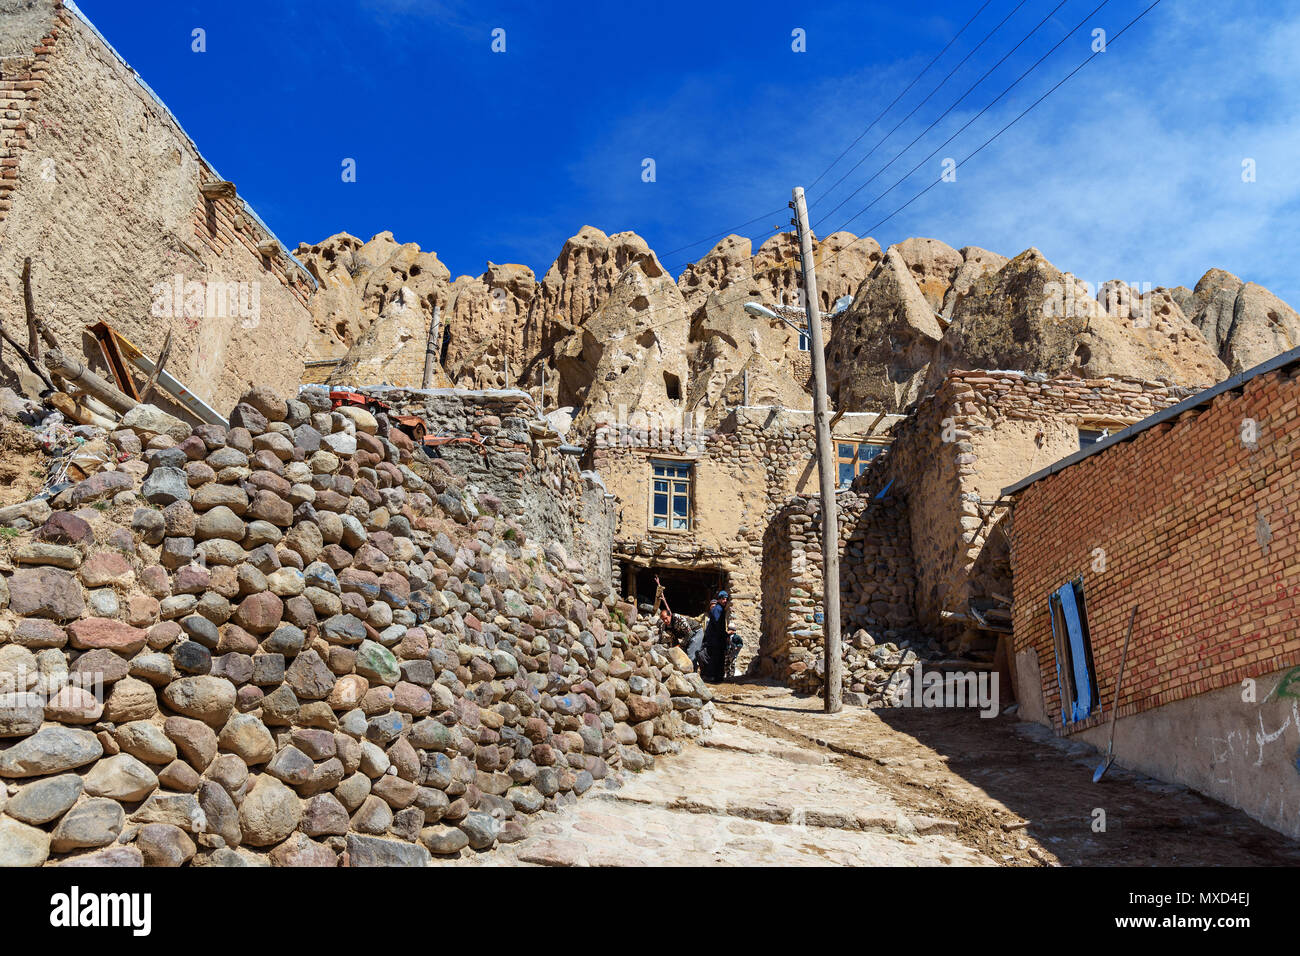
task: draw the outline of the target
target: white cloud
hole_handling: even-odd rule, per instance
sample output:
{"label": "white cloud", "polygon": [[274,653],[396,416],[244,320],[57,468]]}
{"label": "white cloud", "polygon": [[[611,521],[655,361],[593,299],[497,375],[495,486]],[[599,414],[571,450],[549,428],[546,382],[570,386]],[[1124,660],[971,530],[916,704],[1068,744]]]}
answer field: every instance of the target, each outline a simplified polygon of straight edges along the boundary
{"label": "white cloud", "polygon": [[[1059,266],[1087,279],[1192,285],[1210,267],[1225,268],[1300,305],[1300,279],[1291,268],[1300,231],[1300,179],[1294,165],[1300,150],[1300,19],[1270,4],[1247,1],[1225,8],[1165,0],[1101,55],[958,172],[957,183],[940,185],[875,232],[882,245],[918,234],[1013,254],[1035,245]],[[904,57],[888,67],[851,71],[809,91],[772,70],[747,85],[718,84],[708,76],[689,77],[658,101],[634,107],[571,167],[576,188],[619,224],[632,224],[665,251],[710,231],[784,205],[792,184],[812,180],[928,59],[928,54]],[[939,176],[942,156],[963,157],[1075,66],[1089,51],[1091,21],[1020,86],[918,172],[848,227],[855,233],[869,227]],[[900,160],[831,217],[821,231],[827,233],[893,182],[994,96],[1096,4],[1072,3],[1011,61]],[[983,50],[836,192],[836,202],[919,132],[1042,15],[1026,12]],[[845,170],[943,75],[945,61],[822,183],[822,189]],[[1147,3],[1115,0],[1095,20],[1113,34]],[[657,158],[658,183],[640,183],[639,160],[648,155]],[[1256,160],[1257,182],[1241,182],[1242,159]],[[666,261],[704,254],[703,244]],[[814,202],[814,220],[835,203]],[[799,122],[810,102],[812,123]]]}

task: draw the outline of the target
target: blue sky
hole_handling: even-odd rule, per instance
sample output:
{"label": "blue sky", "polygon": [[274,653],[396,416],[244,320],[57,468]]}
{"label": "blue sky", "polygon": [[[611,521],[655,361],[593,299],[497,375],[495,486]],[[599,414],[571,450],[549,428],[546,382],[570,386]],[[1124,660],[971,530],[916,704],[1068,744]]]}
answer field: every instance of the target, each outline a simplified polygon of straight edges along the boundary
{"label": "blue sky", "polygon": [[[982,7],[983,1],[778,3],[774,1],[496,4],[453,0],[235,0],[156,3],[80,0],[79,6],[174,112],[201,149],[291,248],[344,230],[364,238],[383,230],[437,252],[455,275],[482,272],[486,262],[523,262],[543,274],[566,238],[585,224],[640,233],[674,272],[712,244],[685,245],[763,216],[738,232],[759,241],[786,220],[791,185],[811,183]],[[1151,0],[1074,0],[991,0],[950,48],[810,193],[817,234],[869,231],[883,246],[917,234],[1012,255],[1032,245],[1082,279],[1193,285],[1210,266],[1228,269],[1300,306],[1300,277],[1294,267],[1300,233],[1300,4],[1292,0],[1163,0],[1129,31],[958,171],[887,222],[879,222],[941,176],[943,158],[962,159],[1089,56],[1096,27],[1112,38]],[[926,158],[1063,38],[1055,52],[948,145]],[[193,29],[206,30],[206,53],[191,51]],[[955,107],[909,150],[893,158],[949,107]],[[795,28],[805,31],[807,52],[791,50]],[[958,103],[957,99],[1008,52],[1005,61]],[[505,53],[490,49],[496,28],[505,30]],[[340,176],[346,158],[356,160],[356,182]],[[851,221],[919,162],[921,168]],[[655,182],[641,179],[645,158],[655,162]],[[1242,182],[1244,160],[1254,160],[1255,182]]]}

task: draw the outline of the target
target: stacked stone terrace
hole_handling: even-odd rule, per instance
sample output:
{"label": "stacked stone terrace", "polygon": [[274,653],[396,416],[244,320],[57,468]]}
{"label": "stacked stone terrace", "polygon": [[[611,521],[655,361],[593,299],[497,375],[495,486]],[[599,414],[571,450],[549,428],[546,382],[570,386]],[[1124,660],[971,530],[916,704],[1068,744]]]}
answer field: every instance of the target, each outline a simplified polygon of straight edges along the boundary
{"label": "stacked stone terrace", "polygon": [[444,460],[426,460],[404,434],[361,409],[331,410],[324,392],[308,390],[292,401],[255,388],[230,413],[230,427],[189,426],[146,405],[131,412],[111,438],[122,461],[45,501],[6,510],[0,597],[0,865],[419,865],[521,839],[528,819],[646,766],[710,723],[709,691],[687,666],[624,629],[625,609],[593,596],[583,569],[560,544],[536,538],[498,496],[474,488]]}

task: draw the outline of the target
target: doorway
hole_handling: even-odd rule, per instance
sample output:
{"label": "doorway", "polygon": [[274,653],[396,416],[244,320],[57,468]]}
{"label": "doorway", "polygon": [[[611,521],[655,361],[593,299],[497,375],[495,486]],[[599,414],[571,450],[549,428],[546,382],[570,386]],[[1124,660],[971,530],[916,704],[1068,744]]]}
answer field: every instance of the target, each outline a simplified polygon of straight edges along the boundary
{"label": "doorway", "polygon": [[656,592],[655,579],[657,575],[664,589],[665,598],[675,613],[697,618],[707,611],[709,603],[719,590],[728,588],[728,574],[720,568],[689,568],[654,566],[644,567],[625,565],[624,592],[626,597],[637,605],[639,613],[648,613],[653,608]]}

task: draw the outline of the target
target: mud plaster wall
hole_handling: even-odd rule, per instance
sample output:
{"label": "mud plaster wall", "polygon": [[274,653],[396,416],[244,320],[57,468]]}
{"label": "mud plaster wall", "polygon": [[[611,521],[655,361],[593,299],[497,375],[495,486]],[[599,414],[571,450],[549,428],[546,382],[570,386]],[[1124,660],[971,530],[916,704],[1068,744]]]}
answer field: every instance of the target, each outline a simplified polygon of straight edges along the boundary
{"label": "mud plaster wall", "polygon": [[[146,95],[130,72],[78,17],[47,2],[44,37],[22,57],[5,57],[0,89],[6,109],[18,111],[17,129],[5,123],[5,173],[15,185],[0,209],[0,299],[11,322],[22,316],[21,268],[24,256],[32,256],[36,309],[68,352],[98,358],[98,348],[82,329],[100,320],[108,321],[147,354],[157,355],[169,326],[175,335],[168,369],[214,408],[229,408],[250,385],[265,385],[290,394],[300,378],[311,318],[305,306],[309,284],[283,256],[264,260],[254,248],[266,236],[235,200],[204,201],[198,185],[217,178],[170,118]],[[184,281],[259,283],[260,319],[248,327],[239,315],[167,319],[151,315],[155,283],[172,282],[179,273]],[[31,12],[19,16],[11,1],[0,7],[2,33],[14,22],[30,36]]]}

